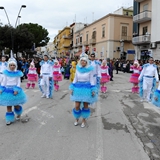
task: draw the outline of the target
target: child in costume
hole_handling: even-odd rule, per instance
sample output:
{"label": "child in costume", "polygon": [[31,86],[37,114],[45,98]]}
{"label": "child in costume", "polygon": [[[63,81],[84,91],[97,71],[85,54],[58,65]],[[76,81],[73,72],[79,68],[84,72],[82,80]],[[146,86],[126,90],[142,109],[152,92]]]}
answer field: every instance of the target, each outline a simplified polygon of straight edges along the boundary
{"label": "child in costume", "polygon": [[106,88],[105,84],[110,81],[110,77],[108,69],[109,67],[108,68],[106,60],[103,60],[101,67],[101,82],[102,86],[101,87],[101,91],[102,93],[106,93],[107,89],[107,86]]}
{"label": "child in costume", "polygon": [[58,92],[59,88],[58,82],[61,81],[62,81],[61,67],[61,66],[58,61],[59,60],[55,59],[53,67],[53,74],[54,86],[56,92],[57,90]]}
{"label": "child in costume", "polygon": [[30,65],[29,70],[27,75],[28,79],[28,83],[27,81],[26,87],[27,89],[30,88],[31,85],[34,90],[35,86],[35,82],[37,82],[38,78],[38,77],[35,66],[33,60]]}
{"label": "child in costume", "polygon": [[75,76],[76,68],[76,61],[74,61],[70,64],[72,64],[72,66],[70,70],[70,81],[73,82]]}
{"label": "child in costume", "polygon": [[132,83],[133,83],[132,92],[133,93],[138,93],[139,91],[138,82],[139,84],[138,78],[142,69],[139,64],[137,60],[135,61],[134,62],[133,66],[129,67],[131,68],[129,69],[133,71],[133,74],[131,76],[129,81]]}
{"label": "child in costume", "polygon": [[[86,119],[89,118],[90,114],[90,108],[87,106],[96,102],[97,100],[97,93],[96,95],[97,89],[95,82],[94,84],[94,79],[93,77],[94,73],[93,71],[94,69],[95,68],[90,65],[89,64],[88,55],[87,55],[84,53],[82,53],[80,59],[80,60],[76,67],[76,71],[75,76],[73,81],[70,85],[71,95],[71,100],[75,102],[75,107],[72,111],[73,115],[76,120],[74,123],[75,126],[79,125],[78,124],[79,118],[82,117],[82,121],[81,126],[82,128],[85,127],[86,123]],[[83,108],[81,108],[81,103],[83,103]]]}
{"label": "child in costume", "polygon": [[[23,110],[22,105],[22,104],[26,103],[27,99],[25,94],[20,86],[21,82],[21,78],[23,75],[23,73],[21,71],[17,70],[17,63],[13,56],[11,51],[11,57],[8,62],[7,69],[3,71],[4,77],[0,87],[0,106],[7,106],[7,110],[5,118],[6,120],[6,124],[9,125],[13,122],[15,121],[15,114],[14,114],[15,112],[17,116],[16,119],[19,120]],[[14,113],[12,110],[12,106],[14,106]]]}

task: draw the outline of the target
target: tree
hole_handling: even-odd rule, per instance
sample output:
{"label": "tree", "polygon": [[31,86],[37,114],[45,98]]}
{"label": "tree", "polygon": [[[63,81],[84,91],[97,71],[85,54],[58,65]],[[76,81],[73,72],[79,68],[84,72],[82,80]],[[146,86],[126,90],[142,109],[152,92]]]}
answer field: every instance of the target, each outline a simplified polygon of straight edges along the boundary
{"label": "tree", "polygon": [[16,28],[27,28],[29,32],[33,34],[34,35],[33,44],[34,42],[36,46],[44,46],[49,42],[50,38],[48,37],[48,33],[49,34],[47,30],[40,25],[31,23],[27,24],[25,23],[20,25]]}

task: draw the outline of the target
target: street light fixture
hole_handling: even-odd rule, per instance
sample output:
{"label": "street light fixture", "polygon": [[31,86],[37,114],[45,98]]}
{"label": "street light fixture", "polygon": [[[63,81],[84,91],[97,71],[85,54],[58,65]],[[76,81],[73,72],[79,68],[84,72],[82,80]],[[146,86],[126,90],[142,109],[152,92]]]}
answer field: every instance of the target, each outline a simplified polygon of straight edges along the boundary
{"label": "street light fixture", "polygon": [[18,14],[15,25],[15,29],[17,26],[18,18],[19,18],[21,10],[23,9],[21,8],[26,8],[26,5],[21,5],[21,7]]}
{"label": "street light fixture", "polygon": [[[0,6],[0,9],[3,9],[5,12],[9,25],[11,28],[11,24],[7,13],[4,7],[2,6]],[[19,11],[16,22],[15,27],[16,27],[18,19],[19,17],[20,19],[20,13],[22,8],[26,8],[26,5],[22,5]],[[13,36],[12,29],[10,28],[11,32],[11,43],[12,41],[11,48],[12,46],[11,50],[13,50],[14,43],[13,45],[14,41]]]}

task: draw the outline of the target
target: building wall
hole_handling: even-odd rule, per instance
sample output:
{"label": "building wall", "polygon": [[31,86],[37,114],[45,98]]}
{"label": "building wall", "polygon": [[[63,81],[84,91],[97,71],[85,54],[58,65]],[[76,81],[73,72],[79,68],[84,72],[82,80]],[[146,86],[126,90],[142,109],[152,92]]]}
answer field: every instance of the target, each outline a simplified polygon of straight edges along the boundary
{"label": "building wall", "polygon": [[143,8],[144,5],[148,4],[148,10],[151,11],[152,9],[152,1],[155,1],[153,0],[146,0],[140,3],[140,12],[143,12],[144,11]]}
{"label": "building wall", "polygon": [[[130,39],[130,41],[124,42],[124,51],[128,52],[126,51],[129,49],[134,49],[134,47],[132,44],[131,39],[132,38],[133,22],[132,17],[109,14],[109,15],[91,24],[83,29],[79,31],[74,34],[74,44],[76,44],[76,37],[78,37],[81,35],[82,35],[82,39],[83,45],[86,40],[86,34],[88,34],[88,42],[89,40],[89,43],[92,38],[92,34],[95,30],[96,32],[96,44],[89,44],[89,52],[91,53],[94,48],[96,48],[96,50],[98,58],[112,58],[110,59],[116,58],[120,58],[120,53],[121,52],[117,51],[117,47],[120,47],[120,40],[122,39],[121,35],[122,31],[122,26],[127,26],[127,37],[129,37]],[[102,28],[105,27],[105,35],[106,36],[102,37]],[[79,49],[76,51],[80,51],[82,46],[80,47],[76,47]],[[102,53],[103,50],[103,55]]]}

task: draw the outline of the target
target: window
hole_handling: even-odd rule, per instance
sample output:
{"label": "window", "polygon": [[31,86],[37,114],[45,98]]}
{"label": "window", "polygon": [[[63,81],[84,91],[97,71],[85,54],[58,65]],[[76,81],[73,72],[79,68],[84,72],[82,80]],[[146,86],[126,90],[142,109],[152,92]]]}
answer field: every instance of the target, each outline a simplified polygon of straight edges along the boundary
{"label": "window", "polygon": [[106,37],[105,36],[105,26],[103,26],[102,29],[102,38]]}
{"label": "window", "polygon": [[148,4],[145,4],[143,7],[143,11],[147,11],[148,9]]}
{"label": "window", "polygon": [[148,31],[148,27],[146,26],[144,27],[143,28],[143,35],[147,35],[146,34]]}
{"label": "window", "polygon": [[127,26],[122,26],[122,36],[127,36]]}
{"label": "window", "polygon": [[92,35],[92,39],[96,39],[96,31],[93,31]]}
{"label": "window", "polygon": [[82,43],[82,37],[80,37],[80,43]]}
{"label": "window", "polygon": [[88,41],[88,34],[86,34],[86,41]]}

